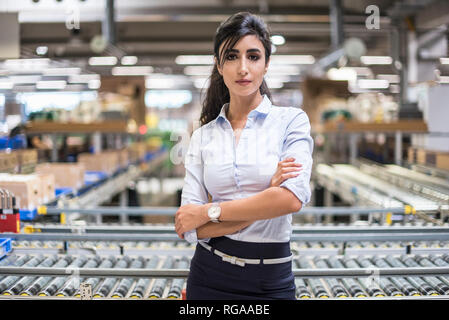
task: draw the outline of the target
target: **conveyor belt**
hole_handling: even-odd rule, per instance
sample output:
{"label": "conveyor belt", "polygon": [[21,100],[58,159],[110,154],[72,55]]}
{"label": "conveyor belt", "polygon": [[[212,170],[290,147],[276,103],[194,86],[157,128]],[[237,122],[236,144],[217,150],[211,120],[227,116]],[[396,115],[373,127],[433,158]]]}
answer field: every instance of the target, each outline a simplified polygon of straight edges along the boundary
{"label": "conveyor belt", "polygon": [[[441,296],[449,298],[449,275],[436,276],[432,275],[418,276],[376,276],[376,269],[390,266],[403,268],[421,266],[426,267],[449,266],[449,255],[417,255],[331,256],[299,256],[293,260],[293,269],[362,268],[369,268],[373,273],[366,273],[368,277],[345,277],[341,278],[325,277],[295,278],[297,299],[309,298],[313,299],[332,298],[359,298],[369,297],[373,298],[410,296],[419,295],[423,297]],[[26,294],[33,298],[41,296],[73,298],[79,297],[78,288],[80,282],[91,284],[95,299],[112,298],[123,299],[128,298],[141,299],[180,298],[182,291],[185,287],[185,278],[145,278],[89,277],[82,279],[77,283],[73,273],[68,272],[66,276],[7,276],[0,281],[0,298],[12,297]],[[110,256],[45,255],[35,254],[22,255],[15,253],[2,261],[1,265],[34,267],[43,266],[61,267],[65,265],[69,271],[78,268],[90,268],[94,267],[103,268],[162,269],[188,269],[190,262],[189,258],[184,256],[154,256],[149,258],[141,256],[124,256],[117,258]]]}
{"label": "conveyor belt", "polygon": [[[394,208],[406,205],[410,205],[417,210],[437,211],[442,209],[449,210],[449,184],[432,178],[417,174],[405,173],[404,170],[411,171],[406,169],[395,167],[384,167],[363,164],[358,168],[352,165],[340,164],[331,165],[319,164],[316,168],[314,176],[317,182],[332,192],[336,193],[347,202],[358,205],[362,204]],[[415,181],[414,176],[417,176]]]}
{"label": "conveyor belt", "polygon": [[438,209],[439,203],[418,195],[409,193],[410,191],[397,187],[378,178],[365,173],[354,166],[340,164],[338,165],[333,165],[339,174],[344,176],[348,179],[357,183],[357,184],[377,190],[406,204],[410,205],[418,210],[427,210]]}

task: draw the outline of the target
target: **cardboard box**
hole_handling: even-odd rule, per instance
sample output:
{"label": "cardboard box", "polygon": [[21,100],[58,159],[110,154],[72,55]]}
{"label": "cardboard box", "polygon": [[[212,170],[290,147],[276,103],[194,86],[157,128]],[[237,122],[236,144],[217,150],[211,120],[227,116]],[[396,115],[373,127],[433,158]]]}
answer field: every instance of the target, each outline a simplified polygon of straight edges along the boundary
{"label": "cardboard box", "polygon": [[84,165],[81,163],[43,163],[36,166],[35,172],[39,174],[53,174],[55,179],[55,188],[63,188],[67,187],[75,189],[81,188],[84,184],[84,174],[86,170]]}
{"label": "cardboard box", "polygon": [[447,170],[449,170],[449,153],[437,153],[436,158],[436,167],[440,169]]}
{"label": "cardboard box", "polygon": [[135,162],[144,158],[147,150],[146,143],[144,142],[137,142],[135,143],[134,143],[129,146],[130,156],[130,160],[133,162]]}
{"label": "cardboard box", "polygon": [[119,164],[120,168],[126,168],[129,164],[129,151],[127,148],[123,148],[123,149],[118,150],[119,158]]}
{"label": "cardboard box", "polygon": [[41,194],[42,204],[43,204],[47,203],[55,198],[55,175],[51,173],[38,173],[40,174],[36,174],[36,175],[41,182]]}
{"label": "cardboard box", "polygon": [[414,148],[408,148],[408,159],[410,163],[416,163],[424,165],[431,167],[435,167],[439,169],[445,170],[449,170],[449,152],[442,152],[433,150],[429,150]]}
{"label": "cardboard box", "polygon": [[17,173],[19,169],[18,162],[17,153],[13,152],[0,152],[0,172],[7,173]]}
{"label": "cardboard box", "polygon": [[22,149],[20,150],[15,150],[14,152],[17,156],[19,172],[22,173],[29,173],[33,172],[38,161],[38,154],[37,149]]}
{"label": "cardboard box", "polygon": [[416,163],[417,161],[417,155],[416,148],[410,147],[408,149],[408,162],[412,164]]}
{"label": "cardboard box", "polygon": [[41,189],[40,179],[35,175],[2,174],[0,176],[0,188],[6,189],[14,194],[16,201],[16,207],[20,209],[29,210],[33,210],[38,207],[41,203],[41,194],[40,187]]}
{"label": "cardboard box", "polygon": [[416,152],[416,163],[424,165],[426,164],[426,151],[422,149],[417,149]]}
{"label": "cardboard box", "polygon": [[99,171],[104,172],[108,174],[112,174],[119,168],[120,162],[120,157],[118,151],[107,151],[95,154],[87,153],[83,153],[78,155],[78,163],[83,164],[87,171]]}

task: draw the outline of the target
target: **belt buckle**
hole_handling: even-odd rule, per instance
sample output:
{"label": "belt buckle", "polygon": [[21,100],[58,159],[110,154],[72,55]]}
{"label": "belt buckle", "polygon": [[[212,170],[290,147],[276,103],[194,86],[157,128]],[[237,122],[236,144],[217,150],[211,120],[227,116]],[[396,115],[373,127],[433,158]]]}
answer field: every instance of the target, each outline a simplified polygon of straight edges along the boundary
{"label": "belt buckle", "polygon": [[224,255],[222,258],[223,261],[228,262],[235,265],[240,265],[238,266],[244,267],[245,265],[245,261],[242,259],[238,258],[234,256]]}

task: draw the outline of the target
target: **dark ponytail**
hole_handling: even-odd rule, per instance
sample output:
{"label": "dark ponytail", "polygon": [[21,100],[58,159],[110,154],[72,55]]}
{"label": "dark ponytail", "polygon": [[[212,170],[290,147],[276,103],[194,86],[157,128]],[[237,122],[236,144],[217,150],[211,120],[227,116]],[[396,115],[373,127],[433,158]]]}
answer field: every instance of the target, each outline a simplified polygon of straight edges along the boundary
{"label": "dark ponytail", "polygon": [[[263,44],[265,51],[265,61],[267,62],[271,54],[271,43],[269,31],[262,19],[257,16],[247,12],[241,12],[231,16],[219,26],[214,37],[214,56],[219,64],[223,66],[225,56],[220,56],[219,51],[220,46],[224,41],[224,46],[222,52],[226,52],[229,49],[233,48],[236,43],[243,37],[247,35],[256,35]],[[219,114],[223,104],[230,102],[230,98],[229,91],[224,82],[223,78],[218,71],[217,64],[215,63],[210,78],[210,84],[207,90],[200,118],[201,126],[206,124],[215,119]],[[259,89],[261,94],[266,95],[271,99],[271,93],[264,79]]]}

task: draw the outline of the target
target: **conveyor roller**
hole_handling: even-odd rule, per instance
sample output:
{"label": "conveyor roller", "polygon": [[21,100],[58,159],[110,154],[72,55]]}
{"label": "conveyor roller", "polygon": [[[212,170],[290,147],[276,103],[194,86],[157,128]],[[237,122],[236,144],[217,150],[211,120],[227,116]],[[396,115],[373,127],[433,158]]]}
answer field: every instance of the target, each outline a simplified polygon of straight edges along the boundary
{"label": "conveyor roller", "polygon": [[[358,281],[366,293],[373,297],[383,297],[385,296],[381,289],[378,286],[374,281],[370,281],[368,282],[364,279],[358,279]],[[360,268],[360,267],[355,260],[355,259],[351,258],[347,258],[343,261],[345,265],[345,266],[349,268]]]}
{"label": "conveyor roller", "polygon": [[[328,293],[319,279],[311,278],[306,280],[310,286],[315,297],[320,298],[329,298],[329,293]],[[300,268],[312,268],[311,264],[303,257],[301,257],[297,260],[297,264],[298,264]]]}
{"label": "conveyor roller", "polygon": [[[11,286],[15,284],[21,278],[18,276],[8,276],[0,282],[0,292],[2,292],[9,288]],[[36,256],[31,258],[30,260],[25,263],[26,260],[20,260],[20,257],[17,262],[16,260],[16,264],[17,266],[19,262],[24,262],[22,265],[25,267],[34,267],[38,265],[44,258],[44,256],[40,254]],[[5,295],[11,295],[10,293],[6,292],[2,293]]]}
{"label": "conveyor roller", "polygon": [[[173,278],[167,297],[170,298],[178,299],[181,297],[181,293],[185,282],[185,278],[175,278],[174,280]],[[187,257],[183,257],[177,261],[176,266],[177,269],[188,269],[190,264],[190,262]]]}
{"label": "conveyor roller", "polygon": [[[442,276],[444,277],[425,277],[425,280],[428,281],[430,285],[434,288],[441,294],[445,295],[449,295],[449,289],[448,280],[446,276]],[[425,257],[421,256],[416,256],[415,259],[419,264],[425,267],[433,267],[434,265],[432,262]]]}
{"label": "conveyor roller", "polygon": [[[125,297],[134,281],[134,279],[130,278],[125,278],[123,279],[122,279],[112,295],[113,298],[121,298]],[[133,260],[131,263],[130,268],[142,268],[145,262],[143,257],[137,257],[139,258]]]}
{"label": "conveyor roller", "polygon": [[[340,298],[344,298],[348,297],[348,294],[345,289],[339,282],[337,279],[333,278],[327,278],[323,281],[327,282],[327,284],[331,291],[334,297]],[[328,266],[324,260],[320,257],[318,256],[314,258],[314,262],[317,267],[320,268],[324,269],[328,268]]]}
{"label": "conveyor roller", "polygon": [[[378,278],[374,280],[378,280],[380,288],[389,296],[404,296],[404,294],[389,280],[385,278],[379,277]],[[356,259],[357,263],[361,265],[364,268],[369,268],[373,270],[374,272],[377,267],[366,257],[360,257]]]}
{"label": "conveyor roller", "polygon": [[[132,298],[143,298],[150,284],[151,280],[150,278],[141,278],[143,279],[139,279],[130,296]],[[152,256],[147,263],[145,268],[148,269],[155,269],[159,263],[160,260],[158,256]]]}
{"label": "conveyor roller", "polygon": [[[51,275],[47,277],[40,277],[28,288],[24,290],[21,294],[22,295],[31,296],[35,295],[45,286],[52,280],[52,279]],[[65,267],[69,264],[71,260],[71,256],[66,256],[64,257],[59,259],[53,266],[55,268],[61,268]]]}
{"label": "conveyor roller", "polygon": [[[429,284],[420,277],[409,277],[414,280],[418,283],[419,287],[418,288],[422,294],[429,295],[438,295],[438,292],[432,288]],[[402,255],[401,258],[401,262],[402,260],[403,264],[409,267],[419,267],[419,264],[414,261],[412,257],[406,255]],[[432,281],[430,277],[428,278]],[[428,277],[424,278],[425,279]]]}
{"label": "conveyor roller", "polygon": [[[5,292],[11,295],[16,295],[18,294],[33,282],[37,277],[33,276],[25,276],[27,277],[23,277],[17,282],[9,289]],[[57,256],[53,255],[48,257],[36,266],[39,267],[49,267],[53,265],[57,260]]]}
{"label": "conveyor roller", "polygon": [[[109,256],[101,262],[101,264],[97,267],[102,268],[111,268],[114,264],[116,262],[116,258],[113,256]],[[92,290],[96,289],[95,288],[98,284],[100,282],[101,278],[97,277],[91,277],[93,278],[88,278],[85,282],[84,278],[82,282],[83,282],[92,287]],[[75,295],[76,297],[80,297],[80,294],[78,289],[77,292]]]}
{"label": "conveyor roller", "polygon": [[[52,296],[56,293],[59,288],[63,286],[67,279],[66,277],[55,277],[40,293],[39,291],[39,296]],[[68,268],[78,268],[82,266],[87,260],[87,259],[84,255],[80,255],[82,256],[77,257],[69,264]]]}
{"label": "conveyor roller", "polygon": [[[421,295],[417,289],[419,289],[419,284],[416,283],[413,278],[393,277],[389,277],[390,281],[396,285],[402,292],[409,296],[419,296]],[[383,258],[379,257],[375,257],[371,260],[375,263],[374,264],[381,268],[388,268],[389,266],[388,264]],[[390,264],[394,267],[400,267],[394,260]]]}
{"label": "conveyor roller", "polygon": [[[343,278],[339,280],[344,284],[344,285],[351,295],[351,296],[356,297],[361,297],[359,298],[366,297],[366,296],[359,284],[353,279],[349,278]],[[331,267],[334,268],[344,268],[344,266],[338,258],[334,257],[330,257],[328,260]]]}
{"label": "conveyor roller", "polygon": [[[118,280],[117,278],[106,278],[100,286],[95,292],[94,294],[94,298],[107,297],[111,290]],[[127,268],[131,260],[128,256],[124,256],[115,264],[114,268]]]}
{"label": "conveyor roller", "polygon": [[[162,297],[168,280],[159,278],[155,280],[148,298],[160,298]],[[174,264],[174,258],[171,256],[167,256],[162,268],[165,269],[172,269]]]}

